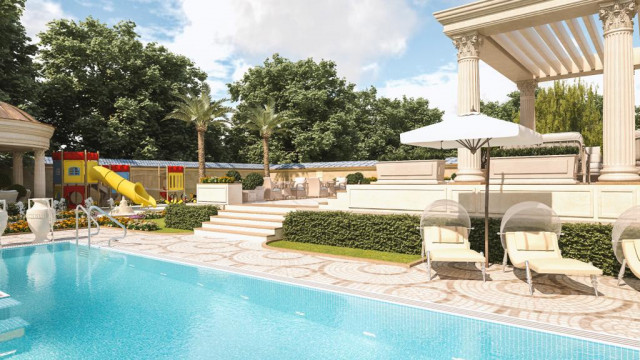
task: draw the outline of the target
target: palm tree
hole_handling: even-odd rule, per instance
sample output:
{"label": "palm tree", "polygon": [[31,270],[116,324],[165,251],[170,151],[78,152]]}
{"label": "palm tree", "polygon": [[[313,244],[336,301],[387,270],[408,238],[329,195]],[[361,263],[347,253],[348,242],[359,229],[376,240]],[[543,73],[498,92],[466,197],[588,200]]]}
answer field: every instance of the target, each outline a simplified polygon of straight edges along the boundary
{"label": "palm tree", "polygon": [[284,129],[280,126],[291,119],[287,117],[282,113],[276,113],[275,108],[275,101],[271,98],[266,105],[250,108],[249,117],[249,121],[245,126],[250,130],[257,131],[263,142],[263,160],[265,177],[270,177],[269,158],[269,138],[275,133]]}
{"label": "palm tree", "polygon": [[211,102],[210,89],[206,84],[203,84],[203,89],[199,96],[191,95],[186,96],[181,94],[177,95],[179,101],[173,102],[174,110],[165,117],[165,119],[173,119],[195,124],[198,138],[198,157],[199,177],[202,178],[206,176],[205,171],[205,134],[207,129],[210,124],[215,123],[227,122],[226,114],[234,111],[229,107],[223,105],[228,99],[222,99]]}

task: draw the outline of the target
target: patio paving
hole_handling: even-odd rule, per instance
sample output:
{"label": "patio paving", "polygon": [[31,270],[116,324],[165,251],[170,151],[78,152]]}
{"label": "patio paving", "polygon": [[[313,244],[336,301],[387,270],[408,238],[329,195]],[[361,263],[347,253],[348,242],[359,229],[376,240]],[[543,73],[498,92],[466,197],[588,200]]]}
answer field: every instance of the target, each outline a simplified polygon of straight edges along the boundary
{"label": "patio paving", "polygon": [[[529,297],[523,271],[509,269],[503,273],[501,266],[490,266],[486,283],[482,282],[480,272],[472,265],[459,264],[435,265],[434,270],[438,273],[431,282],[427,282],[425,266],[421,265],[412,268],[278,250],[267,249],[257,242],[224,239],[202,238],[189,234],[157,234],[131,231],[124,241],[111,243],[114,248],[219,267],[262,273],[266,275],[299,279],[320,284],[334,285],[343,288],[422,302],[447,305],[455,308],[505,316],[575,329],[584,330],[631,339],[631,345],[640,346],[640,281],[626,278],[627,284],[617,287],[617,279],[610,277],[600,277],[599,282],[600,297],[595,297],[588,278],[559,276],[534,276],[535,295]],[[105,245],[108,238],[121,233],[117,230],[103,228],[99,236],[92,236],[92,244]],[[16,244],[33,240],[33,234],[2,237],[3,244]],[[75,231],[56,231],[56,240],[75,240]]]}

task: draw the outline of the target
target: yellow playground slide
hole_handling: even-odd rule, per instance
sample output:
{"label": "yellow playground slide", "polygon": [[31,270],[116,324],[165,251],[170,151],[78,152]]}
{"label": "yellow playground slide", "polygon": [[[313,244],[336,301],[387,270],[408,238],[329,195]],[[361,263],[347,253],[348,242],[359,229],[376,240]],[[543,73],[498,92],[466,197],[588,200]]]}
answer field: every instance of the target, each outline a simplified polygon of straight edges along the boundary
{"label": "yellow playground slide", "polygon": [[156,200],[146,192],[142,184],[138,182],[136,183],[130,182],[111,170],[101,166],[95,166],[90,170],[92,176],[97,179],[108,185],[117,192],[130,199],[135,203],[139,205],[156,207]]}

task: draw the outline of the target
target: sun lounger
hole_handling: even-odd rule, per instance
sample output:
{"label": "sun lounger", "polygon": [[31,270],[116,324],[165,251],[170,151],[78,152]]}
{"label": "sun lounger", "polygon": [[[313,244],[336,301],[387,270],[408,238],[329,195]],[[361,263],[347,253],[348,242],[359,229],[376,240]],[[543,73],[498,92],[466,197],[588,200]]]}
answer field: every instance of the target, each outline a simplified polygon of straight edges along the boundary
{"label": "sun lounger", "polygon": [[423,249],[423,257],[426,258],[428,279],[431,280],[431,262],[457,262],[480,263],[484,282],[486,278],[485,260],[483,254],[470,249],[470,245],[468,239],[468,228],[459,226],[428,226],[423,229],[424,234]]}
{"label": "sun lounger", "polygon": [[504,235],[506,241],[505,258],[505,267],[507,255],[514,267],[521,269],[525,269],[530,292],[531,296],[534,292],[532,280],[531,271],[541,274],[557,274],[579,276],[589,276],[596,296],[598,296],[597,285],[597,276],[603,275],[601,270],[590,264],[574,259],[563,258],[558,245],[558,238],[556,233],[552,232],[542,232],[520,231],[518,232],[506,232]]}

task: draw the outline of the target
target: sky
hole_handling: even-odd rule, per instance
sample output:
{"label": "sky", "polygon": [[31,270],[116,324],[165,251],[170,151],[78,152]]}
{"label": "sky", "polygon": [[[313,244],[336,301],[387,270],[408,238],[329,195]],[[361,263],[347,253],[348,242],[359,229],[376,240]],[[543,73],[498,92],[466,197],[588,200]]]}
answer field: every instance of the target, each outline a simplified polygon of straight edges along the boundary
{"label": "sky", "polygon": [[[433,12],[472,2],[468,0],[175,0],[27,0],[22,21],[29,35],[37,41],[37,34],[46,29],[46,23],[53,19],[66,18],[80,21],[90,15],[110,25],[123,20],[132,20],[138,25],[137,30],[143,42],[157,42],[193,60],[197,66],[207,73],[214,97],[228,97],[226,84],[239,79],[249,67],[258,65],[276,52],[292,60],[308,58],[332,60],[336,62],[339,75],[356,84],[360,90],[375,85],[380,96],[394,97],[426,97],[432,105],[448,112],[455,111],[457,80],[456,51],[451,41],[442,32],[442,27],[433,17]],[[481,98],[486,101],[505,101],[509,92],[516,90],[516,85],[482,62],[480,68]],[[602,89],[601,75],[582,79]],[[640,78],[636,76],[636,104],[640,104]]]}

